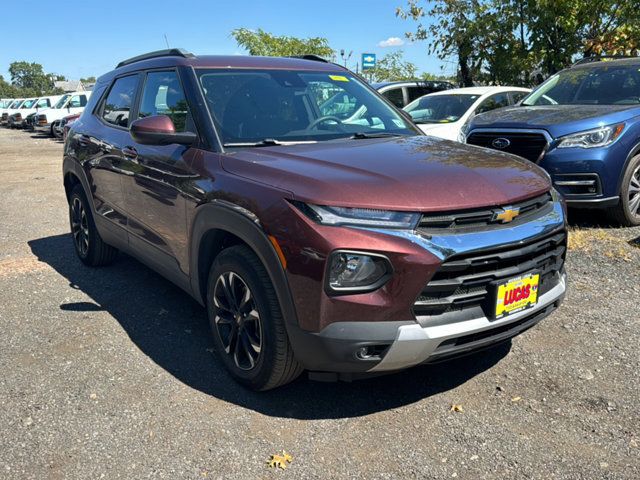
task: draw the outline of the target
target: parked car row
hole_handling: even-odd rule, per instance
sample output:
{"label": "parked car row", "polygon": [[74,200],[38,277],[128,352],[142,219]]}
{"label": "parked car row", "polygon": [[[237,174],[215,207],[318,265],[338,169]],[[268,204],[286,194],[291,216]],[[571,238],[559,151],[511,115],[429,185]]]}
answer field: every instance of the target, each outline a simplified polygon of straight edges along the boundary
{"label": "parked car row", "polygon": [[62,121],[67,117],[72,117],[83,112],[92,92],[86,91],[81,92],[73,92],[62,95],[50,96],[35,98],[9,99],[1,101],[0,114],[0,124],[12,128],[22,128],[44,132],[54,137],[63,138],[63,130]]}

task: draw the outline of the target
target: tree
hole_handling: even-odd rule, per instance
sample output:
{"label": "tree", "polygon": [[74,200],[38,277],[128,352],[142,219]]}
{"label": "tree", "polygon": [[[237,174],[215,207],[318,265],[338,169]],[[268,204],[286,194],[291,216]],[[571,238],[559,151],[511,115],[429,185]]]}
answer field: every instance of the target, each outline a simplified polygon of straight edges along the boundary
{"label": "tree", "polygon": [[31,63],[24,61],[17,61],[10,64],[9,69],[12,85],[18,89],[22,95],[29,96],[40,96],[54,91],[54,82],[51,76],[45,74],[42,65],[35,63]]}
{"label": "tree", "polygon": [[244,28],[232,30],[231,34],[234,38],[239,46],[247,50],[250,55],[267,56],[293,56],[311,54],[333,59],[336,56],[334,50],[329,47],[328,40],[322,37],[299,38],[288,36],[277,36],[260,29],[255,31]]}
{"label": "tree", "polygon": [[531,85],[534,70],[546,77],[569,65],[578,57],[606,54],[637,54],[640,49],[640,5],[638,0],[407,0],[406,6],[396,9],[396,16],[417,22],[416,32],[406,33],[409,38],[426,41],[429,54],[435,54],[442,60],[453,57],[457,59],[459,76],[463,85],[470,86],[477,80],[482,83]]}
{"label": "tree", "polygon": [[0,98],[15,98],[19,96],[18,91],[15,87],[11,85],[6,81],[2,75],[0,75]]}
{"label": "tree", "polygon": [[81,78],[80,81],[84,84],[92,84],[96,83],[96,77],[94,76],[89,76],[91,77]]}
{"label": "tree", "polygon": [[[479,69],[479,42],[484,26],[478,19],[483,13],[484,7],[480,0],[439,0],[432,2],[427,2],[427,8],[423,7],[419,0],[408,0],[406,9],[399,7],[396,11],[396,15],[405,19],[411,19],[418,22],[415,33],[407,33],[408,38],[414,40],[428,40],[428,53],[437,55],[442,61],[454,55],[458,61],[458,72],[461,84],[472,87],[474,72]],[[428,24],[422,24],[424,17],[431,19]]]}
{"label": "tree", "polygon": [[400,50],[388,54],[378,61],[374,68],[366,70],[365,74],[370,77],[372,81],[397,81],[415,79],[417,75],[417,68],[415,64],[404,60],[402,51]]}

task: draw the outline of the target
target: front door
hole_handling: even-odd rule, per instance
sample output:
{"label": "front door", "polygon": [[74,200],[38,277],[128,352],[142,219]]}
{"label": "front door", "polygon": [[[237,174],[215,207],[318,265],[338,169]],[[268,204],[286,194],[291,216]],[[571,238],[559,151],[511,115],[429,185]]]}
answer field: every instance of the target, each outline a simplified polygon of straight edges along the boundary
{"label": "front door", "polygon": [[[125,177],[124,191],[128,214],[129,244],[151,263],[168,274],[188,275],[188,254],[186,213],[190,182],[197,177],[188,166],[190,157],[198,153],[196,149],[177,144],[154,146],[137,144],[130,136],[126,154],[127,168],[132,174]],[[173,70],[148,72],[144,82],[137,118],[159,115],[166,115],[171,118],[177,132],[196,130],[189,113],[183,89],[177,72]]]}

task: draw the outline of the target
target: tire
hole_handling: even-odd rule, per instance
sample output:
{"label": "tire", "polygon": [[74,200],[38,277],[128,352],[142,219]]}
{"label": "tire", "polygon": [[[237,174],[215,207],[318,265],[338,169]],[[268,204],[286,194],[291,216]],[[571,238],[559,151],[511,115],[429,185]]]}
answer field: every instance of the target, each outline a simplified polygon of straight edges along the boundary
{"label": "tire", "polygon": [[51,130],[52,136],[56,139],[61,139],[62,137],[62,136],[58,134],[56,129],[55,128],[56,124],[59,124],[59,121],[54,121],[52,124]]}
{"label": "tire", "polygon": [[623,226],[636,226],[640,225],[640,154],[631,159],[625,171],[622,182],[620,194],[620,202],[616,207],[612,207],[608,212],[611,219]]}
{"label": "tire", "polygon": [[235,380],[252,390],[261,391],[269,390],[291,382],[301,374],[303,369],[294,356],[286,331],[284,321],[278,300],[266,269],[252,250],[242,244],[225,249],[217,256],[210,269],[207,288],[207,310],[216,353]]}
{"label": "tire", "polygon": [[118,250],[103,241],[98,232],[85,194],[82,187],[79,183],[73,189],[69,198],[69,214],[71,233],[75,251],[82,262],[92,267],[107,265],[113,262],[117,256]]}

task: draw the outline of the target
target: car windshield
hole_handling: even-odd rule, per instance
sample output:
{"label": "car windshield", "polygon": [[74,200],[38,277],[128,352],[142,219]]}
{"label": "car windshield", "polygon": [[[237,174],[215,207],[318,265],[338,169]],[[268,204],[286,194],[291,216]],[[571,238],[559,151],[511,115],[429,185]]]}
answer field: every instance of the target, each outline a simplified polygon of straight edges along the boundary
{"label": "car windshield", "polygon": [[631,105],[640,103],[640,69],[638,65],[630,66],[608,65],[591,68],[576,68],[563,71],[553,76],[540,86],[521,103],[526,106],[546,105]]}
{"label": "car windshield", "polygon": [[455,122],[461,118],[478,99],[481,95],[461,94],[444,94],[442,95],[427,95],[416,100],[405,107],[404,110],[408,112],[416,123],[448,123]]}
{"label": "car windshield", "polygon": [[32,105],[34,105],[37,99],[29,99],[31,100],[26,100],[20,108],[22,109],[26,109],[31,108]]}
{"label": "car windshield", "polygon": [[280,70],[232,70],[204,69],[198,71],[199,79],[212,116],[224,144],[230,147],[250,146],[255,143],[295,142],[331,140],[341,138],[363,138],[367,136],[416,135],[416,131],[401,115],[363,84],[359,79],[347,72],[323,72]]}
{"label": "car windshield", "polygon": [[17,109],[23,101],[24,100],[17,100],[11,104],[10,108],[13,109]]}
{"label": "car windshield", "polygon": [[63,107],[63,106],[70,97],[72,95],[66,94],[68,95],[63,95],[59,100],[54,106],[53,108],[58,109]]}

